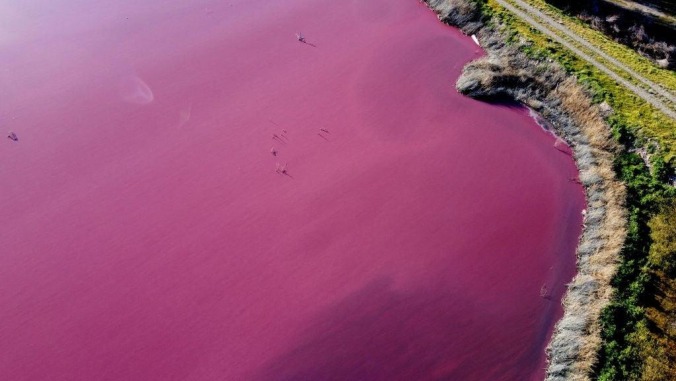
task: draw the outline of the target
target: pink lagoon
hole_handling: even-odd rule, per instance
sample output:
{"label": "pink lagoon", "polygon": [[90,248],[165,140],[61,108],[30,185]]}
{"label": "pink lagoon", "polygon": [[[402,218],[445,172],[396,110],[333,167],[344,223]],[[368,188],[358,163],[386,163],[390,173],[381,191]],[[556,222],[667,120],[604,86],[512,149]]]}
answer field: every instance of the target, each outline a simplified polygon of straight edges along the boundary
{"label": "pink lagoon", "polygon": [[562,311],[560,300],[573,274],[584,198],[572,157],[554,146],[555,138],[535,123],[521,106],[483,103],[458,94],[453,86],[464,64],[484,53],[470,38],[439,22],[433,13],[416,0],[169,0],[7,0],[0,5],[0,123],[19,138],[0,140],[0,372],[6,380],[535,380],[544,378],[546,344]]}

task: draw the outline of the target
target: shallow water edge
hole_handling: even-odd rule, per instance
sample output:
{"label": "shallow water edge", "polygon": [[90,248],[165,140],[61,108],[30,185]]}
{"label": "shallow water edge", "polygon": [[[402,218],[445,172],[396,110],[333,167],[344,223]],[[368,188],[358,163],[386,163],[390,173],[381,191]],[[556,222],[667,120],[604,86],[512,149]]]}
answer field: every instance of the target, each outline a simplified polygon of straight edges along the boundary
{"label": "shallow water edge", "polygon": [[[570,146],[580,173],[579,180],[584,186],[587,203],[582,233],[577,250],[577,272],[563,300],[564,315],[557,324],[547,350],[548,364],[546,380],[588,380],[600,343],[599,313],[609,302],[612,292],[610,281],[616,270],[620,250],[626,234],[624,200],[625,188],[615,177],[612,166],[613,154],[616,150],[600,112],[574,78],[565,76],[560,67],[530,60],[515,46],[506,44],[500,27],[485,27],[477,4],[464,0],[425,0],[428,6],[437,13],[441,21],[460,28],[466,33],[475,34],[488,55],[467,65],[457,83],[458,90],[466,95],[483,99],[506,97],[519,101],[539,113]],[[521,76],[525,72],[536,73],[536,68],[547,75],[530,76],[521,83],[508,80],[518,71]],[[548,78],[548,82],[538,81],[542,77]]]}

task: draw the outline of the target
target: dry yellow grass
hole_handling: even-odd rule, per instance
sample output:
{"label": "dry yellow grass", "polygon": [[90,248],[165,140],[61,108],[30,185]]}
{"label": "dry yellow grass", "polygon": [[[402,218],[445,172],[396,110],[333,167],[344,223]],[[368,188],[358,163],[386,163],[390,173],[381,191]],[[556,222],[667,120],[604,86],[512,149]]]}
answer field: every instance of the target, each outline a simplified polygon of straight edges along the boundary
{"label": "dry yellow grass", "polygon": [[654,243],[651,247],[649,257],[649,262],[654,281],[653,286],[655,290],[653,302],[646,308],[646,316],[650,326],[639,327],[635,340],[640,347],[641,356],[645,359],[642,375],[642,381],[662,381],[673,380],[676,375],[676,280],[674,276],[676,269],[676,218],[676,203],[666,206],[650,220],[651,236]]}
{"label": "dry yellow grass", "polygon": [[[572,283],[574,284],[586,276],[591,276],[600,286],[591,298],[582,301],[570,291],[564,299],[565,314],[570,315],[586,315],[588,324],[585,336],[580,342],[582,344],[570,375],[571,380],[588,380],[601,342],[599,319],[600,312],[610,301],[612,294],[610,283],[615,273],[620,252],[626,236],[626,212],[623,205],[625,194],[624,186],[616,179],[613,169],[613,151],[617,150],[610,136],[610,129],[602,118],[600,110],[592,104],[590,98],[574,79],[569,78],[559,86],[555,96],[560,99],[565,110],[576,123],[580,131],[586,137],[597,163],[588,169],[603,180],[587,188],[587,201],[596,202],[605,209],[605,217],[597,227],[585,226],[586,231],[593,228],[598,230],[599,236],[603,243],[589,258],[589,262],[586,268],[578,268],[578,274]],[[603,194],[597,201],[592,201],[591,194]]]}

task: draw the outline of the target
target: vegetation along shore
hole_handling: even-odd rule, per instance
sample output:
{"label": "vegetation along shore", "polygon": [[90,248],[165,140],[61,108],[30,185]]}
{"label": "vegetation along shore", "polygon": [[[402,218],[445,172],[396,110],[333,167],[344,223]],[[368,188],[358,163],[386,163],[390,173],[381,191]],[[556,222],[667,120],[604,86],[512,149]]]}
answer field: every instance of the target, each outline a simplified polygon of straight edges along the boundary
{"label": "vegetation along shore", "polygon": [[[676,280],[676,242],[676,196],[674,169],[676,161],[676,120],[631,91],[615,78],[554,38],[545,34],[501,5],[512,1],[482,0],[424,0],[443,22],[458,27],[466,34],[476,36],[488,55],[468,64],[456,84],[457,90],[469,96],[486,100],[513,99],[526,105],[542,116],[553,131],[571,146],[579,171],[579,180],[585,187],[587,202],[583,232],[577,249],[578,271],[563,302],[566,312],[557,325],[548,349],[547,380],[671,380],[676,378]],[[604,53],[597,60],[617,70],[607,56],[663,87],[666,92],[674,92],[676,75],[615,42],[605,40],[601,33],[571,20],[564,14],[538,0],[528,0],[528,6],[550,7],[543,12],[559,17],[561,25],[574,25],[574,34],[594,43],[604,40]],[[625,82],[634,80],[622,73]]]}

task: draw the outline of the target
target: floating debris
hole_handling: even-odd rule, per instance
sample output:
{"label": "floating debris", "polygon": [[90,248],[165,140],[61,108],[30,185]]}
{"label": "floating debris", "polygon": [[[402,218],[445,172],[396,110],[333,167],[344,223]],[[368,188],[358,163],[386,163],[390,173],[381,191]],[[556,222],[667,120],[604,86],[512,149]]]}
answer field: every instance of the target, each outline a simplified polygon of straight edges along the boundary
{"label": "floating debris", "polygon": [[289,163],[285,163],[282,167],[278,161],[276,164],[276,172],[281,174],[288,175],[287,164]]}
{"label": "floating debris", "polygon": [[316,47],[317,46],[307,41],[305,37],[299,32],[300,33],[296,33],[296,37],[298,41],[307,45],[314,47]]}

